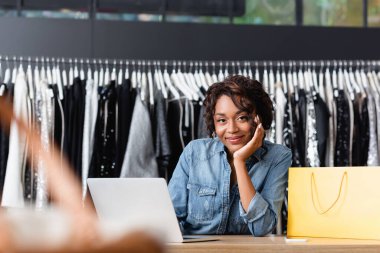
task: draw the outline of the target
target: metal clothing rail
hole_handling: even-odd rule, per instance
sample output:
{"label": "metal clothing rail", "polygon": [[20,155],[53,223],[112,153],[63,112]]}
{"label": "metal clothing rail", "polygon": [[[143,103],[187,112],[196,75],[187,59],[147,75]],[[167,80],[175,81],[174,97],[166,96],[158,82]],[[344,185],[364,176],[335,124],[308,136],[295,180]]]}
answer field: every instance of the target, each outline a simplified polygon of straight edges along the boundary
{"label": "metal clothing rail", "polygon": [[169,67],[200,68],[207,67],[218,68],[234,68],[253,67],[260,68],[265,67],[287,68],[298,67],[302,68],[307,67],[316,67],[320,68],[327,67],[365,67],[380,68],[380,60],[364,60],[360,59],[356,60],[346,60],[342,59],[332,60],[286,60],[282,61],[276,60],[270,61],[272,60],[257,61],[253,60],[233,61],[219,61],[179,60],[174,60],[170,59],[166,60],[142,59],[122,59],[78,58],[45,57],[27,57],[5,56],[0,55],[0,64],[4,63],[8,66],[15,66],[21,64],[30,64],[43,66],[52,64],[76,66],[106,66],[121,67],[125,66],[129,67],[143,67],[147,66],[164,67]]}

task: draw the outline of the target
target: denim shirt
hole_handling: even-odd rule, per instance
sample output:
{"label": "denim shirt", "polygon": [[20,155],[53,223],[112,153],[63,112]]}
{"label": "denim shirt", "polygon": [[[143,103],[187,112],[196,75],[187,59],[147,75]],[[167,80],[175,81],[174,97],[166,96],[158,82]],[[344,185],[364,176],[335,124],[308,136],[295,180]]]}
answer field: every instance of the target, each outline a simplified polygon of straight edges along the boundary
{"label": "denim shirt", "polygon": [[231,170],[223,143],[217,138],[211,138],[194,140],[187,145],[181,155],[178,163],[169,184],[169,190],[176,214],[183,234],[251,234],[255,236],[263,236],[273,231],[277,223],[277,219],[284,197],[287,180],[288,169],[291,163],[291,151],[285,146],[274,144],[268,141],[247,159],[246,166],[256,192],[249,205],[248,210],[244,211],[241,203],[237,184],[230,187],[230,180]]}

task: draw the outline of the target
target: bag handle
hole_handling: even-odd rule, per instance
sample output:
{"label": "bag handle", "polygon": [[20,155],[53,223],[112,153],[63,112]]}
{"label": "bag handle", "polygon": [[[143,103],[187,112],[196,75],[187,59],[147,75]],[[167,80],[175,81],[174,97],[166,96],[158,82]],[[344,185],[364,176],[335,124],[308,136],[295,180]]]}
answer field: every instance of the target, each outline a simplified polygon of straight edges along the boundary
{"label": "bag handle", "polygon": [[314,172],[312,172],[311,179],[311,186],[312,200],[314,208],[320,215],[322,215],[326,213],[332,209],[336,204],[340,198],[342,192],[344,179],[346,179],[346,184],[347,186],[348,174],[347,176],[347,171],[345,171],[342,177],[338,195],[336,199],[331,205],[330,207],[323,211],[324,210],[320,211],[316,206],[314,196],[314,189],[315,187],[316,196],[319,206],[321,206],[319,200],[317,187],[316,185]]}

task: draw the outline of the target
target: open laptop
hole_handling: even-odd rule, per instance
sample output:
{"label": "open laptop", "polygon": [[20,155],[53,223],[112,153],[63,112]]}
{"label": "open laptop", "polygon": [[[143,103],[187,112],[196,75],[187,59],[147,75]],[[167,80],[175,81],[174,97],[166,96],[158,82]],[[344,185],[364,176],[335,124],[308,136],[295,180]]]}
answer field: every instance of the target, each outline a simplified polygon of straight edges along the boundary
{"label": "open laptop", "polygon": [[96,210],[99,217],[102,222],[112,223],[122,230],[126,232],[134,230],[144,230],[159,235],[166,242],[172,243],[205,241],[218,240],[218,237],[208,236],[183,236],[180,229],[170,197],[166,182],[163,178],[88,178],[87,182],[92,199]]}

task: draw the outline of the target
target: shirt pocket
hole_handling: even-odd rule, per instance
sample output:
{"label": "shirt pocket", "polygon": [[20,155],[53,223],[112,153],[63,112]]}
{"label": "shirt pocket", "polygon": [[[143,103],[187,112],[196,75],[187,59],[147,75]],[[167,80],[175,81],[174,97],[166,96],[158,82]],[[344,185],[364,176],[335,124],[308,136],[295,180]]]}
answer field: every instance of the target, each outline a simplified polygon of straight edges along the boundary
{"label": "shirt pocket", "polygon": [[192,184],[188,184],[187,188],[189,191],[188,214],[189,217],[195,220],[200,221],[204,221],[213,219],[214,215],[214,205],[216,194],[216,189],[215,187],[200,185]]}

